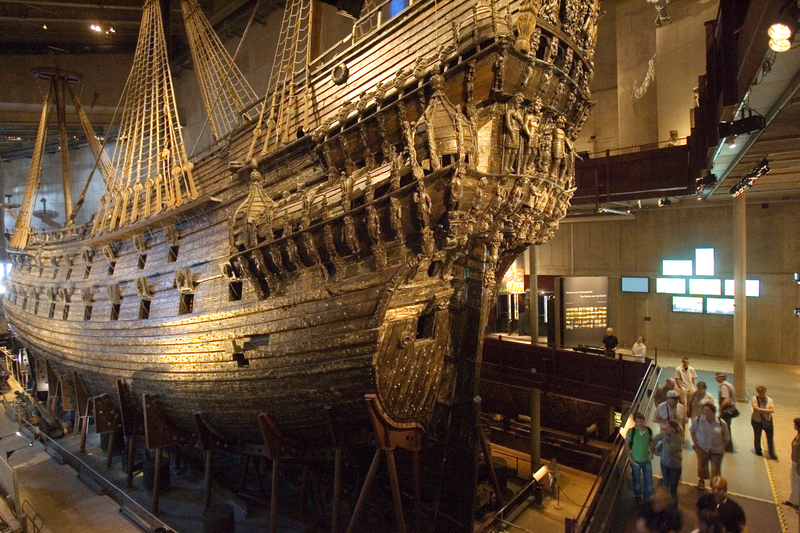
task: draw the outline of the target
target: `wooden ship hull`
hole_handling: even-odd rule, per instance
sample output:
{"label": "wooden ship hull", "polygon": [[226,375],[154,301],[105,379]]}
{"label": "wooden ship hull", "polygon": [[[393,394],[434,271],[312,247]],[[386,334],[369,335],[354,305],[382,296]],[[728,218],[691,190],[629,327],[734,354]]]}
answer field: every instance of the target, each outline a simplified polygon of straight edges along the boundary
{"label": "wooden ship hull", "polygon": [[[132,215],[138,207],[131,197],[105,204],[91,224],[32,234],[24,246],[12,247],[13,266],[4,308],[12,335],[41,364],[46,361],[52,376],[76,377],[92,396],[107,395],[122,409],[118,383],[126,383],[135,397],[157,396],[169,421],[188,434],[197,433],[195,413],[216,433],[243,443],[263,442],[255,417],[266,412],[285,436],[306,442],[329,441],[326,407],[350,427],[370,427],[363,395],[374,392],[388,415],[399,423],[415,422],[432,429],[453,406],[464,411],[467,429],[478,418],[475,406],[482,334],[503,271],[526,246],[548,240],[569,206],[574,177],[572,142],[589,114],[596,2],[568,2],[570,13],[536,13],[513,2],[504,8],[468,3],[421,3],[322,66],[311,78],[318,127],[299,136],[300,113],[278,124],[249,120],[192,165],[196,197],[162,211],[160,195],[137,191],[140,211],[148,201],[149,217]],[[351,81],[339,86],[330,76],[335,67],[346,64]],[[276,147],[259,154],[251,141],[260,135]],[[441,22],[430,23],[436,8]]]}

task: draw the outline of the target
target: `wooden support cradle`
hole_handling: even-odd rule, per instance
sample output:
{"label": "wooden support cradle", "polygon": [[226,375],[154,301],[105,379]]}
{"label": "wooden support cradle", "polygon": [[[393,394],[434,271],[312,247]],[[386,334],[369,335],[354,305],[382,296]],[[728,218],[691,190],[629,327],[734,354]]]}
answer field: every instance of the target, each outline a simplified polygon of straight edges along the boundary
{"label": "wooden support cradle", "polygon": [[412,453],[413,465],[415,507],[415,533],[421,533],[420,476],[419,453],[421,449],[424,427],[418,423],[400,423],[391,419],[381,406],[376,394],[367,394],[365,397],[376,434],[377,444],[377,449],[375,454],[348,527],[347,533],[351,533],[358,521],[365,505],[366,497],[379,467],[382,453],[386,454],[397,524],[398,533],[406,533],[400,490],[394,455],[395,448],[405,449]]}

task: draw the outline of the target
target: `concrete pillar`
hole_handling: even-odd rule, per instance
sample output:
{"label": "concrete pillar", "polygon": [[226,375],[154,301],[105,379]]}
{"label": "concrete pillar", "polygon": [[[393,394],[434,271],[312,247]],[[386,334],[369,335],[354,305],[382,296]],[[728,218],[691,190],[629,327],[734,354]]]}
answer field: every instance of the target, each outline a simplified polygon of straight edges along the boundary
{"label": "concrete pillar", "polygon": [[536,388],[531,388],[530,431],[531,461],[531,476],[541,467],[541,426],[540,421],[541,399],[540,389]]}
{"label": "concrete pillar", "polygon": [[745,194],[733,198],[734,210],[733,222],[734,234],[734,280],[735,290],[734,303],[735,307],[734,314],[734,343],[733,364],[734,380],[733,384],[739,400],[746,398],[745,386],[746,380],[747,314],[745,288],[745,282],[747,275],[746,211]]}
{"label": "concrete pillar", "polygon": [[529,269],[530,306],[529,311],[531,339],[531,344],[537,344],[539,335],[538,328],[538,317],[539,313],[538,304],[538,284],[537,277],[538,273],[537,262],[537,258],[538,254],[536,245],[532,245],[528,247]]}

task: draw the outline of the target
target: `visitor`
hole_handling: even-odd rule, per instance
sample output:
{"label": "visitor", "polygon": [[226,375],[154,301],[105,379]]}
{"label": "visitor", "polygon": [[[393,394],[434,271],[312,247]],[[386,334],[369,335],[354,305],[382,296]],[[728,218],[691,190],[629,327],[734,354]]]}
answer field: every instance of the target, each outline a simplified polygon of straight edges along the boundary
{"label": "visitor", "polygon": [[681,437],[683,437],[683,429],[686,422],[686,414],[685,407],[679,403],[679,393],[675,390],[669,390],[666,392],[667,400],[657,405],[652,421],[660,426],[662,431],[666,429],[669,421],[674,421],[678,423],[681,428]]}
{"label": "visitor", "polygon": [[[736,394],[733,385],[727,381],[725,373],[716,373],[716,379],[719,384],[719,392],[718,396],[719,414],[720,418],[725,421],[730,431],[732,419],[740,415],[736,405]],[[726,446],[725,452],[733,452],[733,445],[731,440]]]}
{"label": "visitor", "polygon": [[666,429],[657,435],[654,440],[657,449],[661,447],[660,458],[660,463],[663,481],[662,486],[668,490],[673,500],[677,500],[678,496],[677,491],[682,472],[683,429],[675,420],[670,420],[666,426]]}
{"label": "visitor", "polygon": [[690,366],[688,357],[684,357],[682,360],[682,365],[676,368],[675,377],[676,384],[681,397],[681,403],[686,407],[688,398],[696,389],[695,383],[697,376],[696,370]]}
{"label": "visitor", "polygon": [[714,404],[715,402],[713,395],[707,391],[707,384],[703,381],[699,381],[697,384],[697,388],[688,401],[687,409],[690,419],[694,419],[702,414],[702,406],[706,403]]}
{"label": "visitor", "polygon": [[639,336],[635,342],[632,347],[633,356],[636,357],[644,358],[646,354],[646,345],[644,344],[645,340],[642,336]]}
{"label": "visitor", "polygon": [[645,503],[640,510],[640,515],[636,525],[636,533],[679,533],[683,526],[683,520],[676,501],[672,500],[668,492],[662,487],[658,487],[654,489],[652,498]]}
{"label": "visitor", "polygon": [[602,344],[604,345],[605,351],[606,356],[613,357],[615,356],[615,351],[618,344],[618,340],[614,333],[614,329],[609,327],[606,331],[606,335],[602,338]]}
{"label": "visitor", "polygon": [[707,510],[714,510],[719,514],[721,522],[725,528],[726,533],[748,533],[745,514],[741,506],[727,497],[727,483],[726,479],[720,476],[715,476],[711,482],[711,493],[701,496],[697,503],[698,513]]}
{"label": "visitor", "polygon": [[676,390],[676,386],[674,378],[667,378],[667,379],[664,385],[658,387],[654,395],[654,405],[658,406],[660,404],[667,400],[667,392],[671,390]]}
{"label": "visitor", "polygon": [[792,462],[790,475],[791,479],[791,491],[789,499],[782,503],[791,507],[796,511],[800,510],[800,418],[794,418],[794,427],[796,434],[791,445],[791,458]]}
{"label": "visitor", "polygon": [[641,503],[650,499],[652,488],[652,467],[651,462],[653,457],[654,445],[652,429],[646,426],[644,415],[637,411],[633,416],[635,426],[629,430],[626,436],[626,449],[630,457],[633,480],[633,488],[636,502]]}
{"label": "visitor", "polygon": [[766,435],[767,440],[769,457],[772,459],[777,459],[775,452],[773,437],[773,431],[774,427],[773,422],[774,405],[773,400],[766,395],[767,389],[763,386],[757,386],[756,389],[757,394],[751,398],[751,405],[753,412],[751,418],[751,423],[754,433],[754,448],[756,455],[762,456],[761,435],[763,431]]}
{"label": "visitor", "polygon": [[723,455],[726,447],[730,440],[730,433],[727,424],[720,418],[716,416],[716,407],[712,404],[704,404],[703,409],[703,415],[693,419],[690,431],[694,449],[697,455],[698,483],[698,489],[705,490],[705,479],[720,475]]}
{"label": "visitor", "polygon": [[698,509],[697,528],[690,533],[727,533],[722,522],[720,515],[716,510],[706,509],[700,511]]}

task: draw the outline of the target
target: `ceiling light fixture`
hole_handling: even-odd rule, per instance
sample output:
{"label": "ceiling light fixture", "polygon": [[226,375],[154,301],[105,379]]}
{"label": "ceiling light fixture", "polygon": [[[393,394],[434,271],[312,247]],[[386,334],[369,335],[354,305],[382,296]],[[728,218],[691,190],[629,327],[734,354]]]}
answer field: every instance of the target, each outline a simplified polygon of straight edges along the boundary
{"label": "ceiling light fixture", "polygon": [[625,216],[631,214],[631,213],[630,209],[624,210],[615,209],[611,208],[604,207],[600,207],[598,210],[599,213],[606,213]]}
{"label": "ceiling light fixture", "polygon": [[785,52],[791,49],[791,43],[788,39],[778,40],[774,39],[770,39],[769,44],[769,48],[776,52]]}
{"label": "ceiling light fixture", "polygon": [[796,0],[788,0],[781,9],[778,18],[769,28],[767,32],[770,38],[769,47],[776,52],[784,52],[790,50],[798,25],[798,18],[800,18],[800,8]]}

